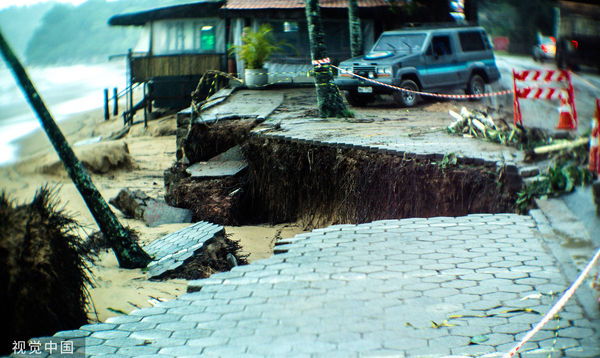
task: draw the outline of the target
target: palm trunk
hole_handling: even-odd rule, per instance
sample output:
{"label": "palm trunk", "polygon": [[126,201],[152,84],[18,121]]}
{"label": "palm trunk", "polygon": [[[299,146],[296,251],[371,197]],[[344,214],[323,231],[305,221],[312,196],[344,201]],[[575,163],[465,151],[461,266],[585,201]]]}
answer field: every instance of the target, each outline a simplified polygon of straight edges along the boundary
{"label": "palm trunk", "polygon": [[355,57],[359,56],[363,54],[363,41],[360,18],[358,14],[358,7],[357,0],[348,0],[348,12],[349,30],[350,38],[351,56]]}
{"label": "palm trunk", "polygon": [[[330,65],[319,66],[314,68],[314,72],[316,88],[317,101],[321,117],[346,117],[348,112],[338,88],[333,82],[333,76]],[[327,53],[322,26],[320,12],[320,8],[317,0],[306,0],[306,13],[311,50],[313,60],[317,60],[327,58]]]}
{"label": "palm trunk", "polygon": [[464,6],[465,14],[465,18],[467,22],[467,23],[475,25],[479,24],[478,23],[478,11],[477,0],[465,0]]}
{"label": "palm trunk", "polygon": [[86,170],[77,158],[59,128],[56,124],[23,67],[0,32],[0,49],[5,59],[15,76],[31,105],[35,110],[46,133],[64,165],[66,170],[82,196],[100,229],[108,240],[119,262],[120,267],[127,268],[139,268],[146,267],[151,260],[150,256],[133,240],[118,220],[94,185]]}

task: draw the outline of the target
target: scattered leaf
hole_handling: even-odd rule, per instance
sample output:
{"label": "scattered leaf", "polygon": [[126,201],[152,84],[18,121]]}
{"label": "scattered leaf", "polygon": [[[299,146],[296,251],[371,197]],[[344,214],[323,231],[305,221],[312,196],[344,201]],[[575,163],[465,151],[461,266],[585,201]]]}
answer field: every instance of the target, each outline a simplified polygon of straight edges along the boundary
{"label": "scattered leaf", "polygon": [[111,312],[123,315],[127,315],[127,313],[121,310],[112,308],[111,307],[107,307],[107,310],[111,311]]}
{"label": "scattered leaf", "polygon": [[486,335],[478,335],[470,338],[470,344],[480,344],[485,342],[489,340],[489,337]]}

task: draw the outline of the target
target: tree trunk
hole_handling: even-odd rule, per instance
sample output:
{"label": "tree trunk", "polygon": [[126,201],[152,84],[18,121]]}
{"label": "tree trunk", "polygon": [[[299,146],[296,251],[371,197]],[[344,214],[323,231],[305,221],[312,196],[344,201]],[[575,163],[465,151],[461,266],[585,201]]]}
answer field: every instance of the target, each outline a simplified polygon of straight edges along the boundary
{"label": "tree trunk", "polygon": [[464,6],[465,16],[467,23],[475,25],[478,24],[478,18],[477,1],[479,0],[465,0]]}
{"label": "tree trunk", "polygon": [[348,0],[348,11],[349,31],[350,37],[351,57],[357,57],[363,54],[363,41],[360,18],[358,12],[358,7],[357,0]]}
{"label": "tree trunk", "polygon": [[[346,117],[348,112],[338,88],[333,82],[333,74],[329,65],[315,66],[314,71],[318,108],[319,107],[321,117]],[[312,58],[314,60],[324,59],[327,58],[327,54],[322,27],[320,8],[317,0],[306,0],[306,13]]]}
{"label": "tree trunk", "polygon": [[59,128],[56,124],[23,67],[10,48],[1,32],[0,34],[0,49],[6,61],[13,72],[28,100],[36,112],[42,125],[65,167],[67,172],[73,181],[87,205],[100,229],[108,240],[118,260],[120,267],[127,268],[144,268],[151,260],[150,256],[133,240],[118,220],[94,185],[86,170],[77,158]]}

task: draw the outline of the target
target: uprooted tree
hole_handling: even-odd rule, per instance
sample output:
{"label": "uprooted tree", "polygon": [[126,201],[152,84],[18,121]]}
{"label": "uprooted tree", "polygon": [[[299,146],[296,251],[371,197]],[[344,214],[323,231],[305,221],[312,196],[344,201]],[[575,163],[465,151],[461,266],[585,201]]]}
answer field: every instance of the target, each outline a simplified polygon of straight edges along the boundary
{"label": "uprooted tree", "polygon": [[[347,116],[348,111],[338,88],[333,82],[333,74],[329,65],[324,65],[314,67],[314,73],[317,97],[317,101],[321,117],[342,117]],[[311,51],[313,60],[318,60],[327,58],[327,53],[318,0],[306,0],[306,13]]]}
{"label": "uprooted tree", "polygon": [[151,257],[138,245],[127,230],[123,227],[96,188],[87,172],[72,150],[60,129],[55,122],[19,60],[18,60],[0,31],[0,50],[31,105],[36,112],[44,129],[70,177],[79,191],[96,222],[107,239],[118,260],[120,267],[127,268],[144,268],[151,261]]}
{"label": "uprooted tree", "polygon": [[24,341],[30,338],[51,335],[58,331],[75,329],[88,322],[86,311],[86,283],[90,283],[83,247],[83,241],[77,234],[77,224],[68,214],[60,209],[56,190],[43,186],[36,193],[31,203],[18,204],[8,198],[4,193],[0,193],[0,258],[0,303],[0,320],[9,328],[0,338],[0,355],[10,354],[11,342]]}

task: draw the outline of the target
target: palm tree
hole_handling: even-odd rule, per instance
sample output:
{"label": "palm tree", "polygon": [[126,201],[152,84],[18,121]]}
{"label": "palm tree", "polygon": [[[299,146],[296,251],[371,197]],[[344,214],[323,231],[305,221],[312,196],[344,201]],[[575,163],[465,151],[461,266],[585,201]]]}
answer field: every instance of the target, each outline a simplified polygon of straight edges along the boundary
{"label": "palm tree", "polygon": [[[321,117],[342,117],[347,116],[348,112],[338,88],[333,82],[333,75],[330,66],[319,66],[314,68],[314,72],[316,88],[317,101]],[[320,12],[320,7],[317,0],[306,0],[306,13],[312,58],[313,60],[317,60],[327,58],[327,52],[324,37]]]}
{"label": "palm tree", "polygon": [[350,38],[351,56],[354,57],[360,56],[363,52],[363,40],[362,35],[360,18],[358,14],[358,7],[357,0],[348,0],[348,12],[349,30]]}
{"label": "palm tree", "polygon": [[66,170],[86,203],[100,229],[107,239],[118,260],[120,267],[127,268],[144,268],[151,261],[151,257],[135,242],[128,231],[123,227],[97,189],[82,164],[77,158],[38,93],[22,65],[12,51],[1,32],[0,33],[0,51],[11,69],[33,108],[36,112],[45,131],[64,165]]}

